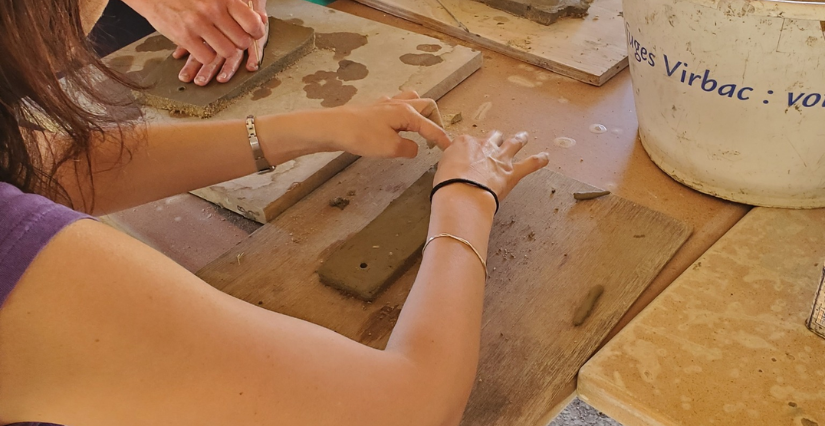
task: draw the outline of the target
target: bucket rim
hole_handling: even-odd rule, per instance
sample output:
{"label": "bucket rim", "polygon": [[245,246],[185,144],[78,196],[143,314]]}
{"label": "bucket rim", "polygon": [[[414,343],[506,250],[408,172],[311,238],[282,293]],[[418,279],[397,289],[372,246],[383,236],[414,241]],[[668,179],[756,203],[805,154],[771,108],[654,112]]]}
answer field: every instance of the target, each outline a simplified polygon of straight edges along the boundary
{"label": "bucket rim", "polygon": [[736,16],[756,16],[810,20],[825,21],[825,2],[819,1],[775,0],[686,0],[692,3],[724,11],[733,10]]}

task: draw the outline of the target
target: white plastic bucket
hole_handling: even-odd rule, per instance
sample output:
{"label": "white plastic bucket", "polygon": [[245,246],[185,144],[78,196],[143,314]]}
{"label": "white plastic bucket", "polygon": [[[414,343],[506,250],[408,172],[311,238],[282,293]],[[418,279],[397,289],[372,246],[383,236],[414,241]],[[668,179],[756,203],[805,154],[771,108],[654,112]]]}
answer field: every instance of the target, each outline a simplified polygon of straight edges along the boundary
{"label": "white plastic bucket", "polygon": [[773,207],[812,208],[825,206],[825,21],[825,3],[755,0],[623,0],[629,49],[630,65],[642,144],[654,162],[673,178],[704,193],[743,203]]}

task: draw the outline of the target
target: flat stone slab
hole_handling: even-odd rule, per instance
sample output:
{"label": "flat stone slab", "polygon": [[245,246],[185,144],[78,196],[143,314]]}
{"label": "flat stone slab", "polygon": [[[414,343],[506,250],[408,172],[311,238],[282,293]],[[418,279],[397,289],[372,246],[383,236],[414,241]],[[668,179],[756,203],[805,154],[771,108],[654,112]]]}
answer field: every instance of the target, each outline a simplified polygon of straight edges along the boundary
{"label": "flat stone slab", "polygon": [[587,14],[593,0],[476,0],[489,6],[530,20],[545,25],[549,25],[555,23],[559,18],[568,17],[581,17]]}
{"label": "flat stone slab", "polygon": [[685,425],[814,426],[825,424],[825,341],[806,328],[805,322],[809,316],[820,279],[825,250],[825,209],[799,210],[760,208],[753,209],[596,354],[578,373],[579,398],[625,425],[681,426]]}
{"label": "flat stone slab", "polygon": [[220,83],[214,79],[204,87],[189,83],[183,83],[178,79],[178,75],[187,58],[176,59],[170,55],[151,70],[141,83],[151,88],[140,95],[145,104],[152,107],[204,118],[210,117],[224,108],[237,98],[271,80],[274,76],[306,55],[314,49],[314,29],[290,23],[269,17],[269,42],[265,48],[262,62],[259,70],[251,73],[242,65],[235,76],[226,83]]}

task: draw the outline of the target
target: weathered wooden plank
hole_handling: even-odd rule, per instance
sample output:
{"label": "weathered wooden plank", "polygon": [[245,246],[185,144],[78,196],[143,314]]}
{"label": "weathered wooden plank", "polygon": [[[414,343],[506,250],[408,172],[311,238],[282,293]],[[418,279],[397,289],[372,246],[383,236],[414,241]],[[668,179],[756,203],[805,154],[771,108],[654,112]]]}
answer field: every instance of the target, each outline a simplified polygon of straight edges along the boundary
{"label": "weathered wooden plank", "polygon": [[[525,179],[502,204],[492,232],[488,263],[491,273],[486,292],[479,377],[463,424],[472,425],[547,424],[556,401],[565,397],[566,386],[614,325],[688,237],[689,227],[664,215],[613,195],[577,202],[571,193],[596,189],[547,169]],[[318,189],[197,274],[222,291],[262,307],[316,323],[375,348],[384,347],[416,275],[419,262],[370,303],[355,299],[320,283],[317,271],[329,255],[376,217],[438,159],[435,151],[425,151],[413,160],[384,160],[362,159]],[[574,325],[574,315],[590,290],[597,285],[604,286],[604,292],[580,326]],[[329,199],[356,192],[345,210],[329,206]]]}

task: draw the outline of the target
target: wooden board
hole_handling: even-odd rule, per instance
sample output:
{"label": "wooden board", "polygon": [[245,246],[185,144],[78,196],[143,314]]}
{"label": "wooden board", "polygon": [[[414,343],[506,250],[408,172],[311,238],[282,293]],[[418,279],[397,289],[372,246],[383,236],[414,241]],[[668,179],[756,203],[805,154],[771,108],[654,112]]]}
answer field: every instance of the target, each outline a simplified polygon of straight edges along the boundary
{"label": "wooden board", "polygon": [[[481,67],[482,58],[481,52],[462,46],[452,46],[435,39],[405,31],[299,0],[269,0],[267,9],[271,16],[315,29],[317,49],[280,74],[267,85],[244,96],[211,119],[243,118],[252,113],[258,115],[327,107],[343,104],[364,104],[403,90],[416,90],[420,95],[438,99]],[[192,192],[199,196],[262,223],[273,218],[354,161],[357,157],[343,153],[318,153],[277,166],[276,172],[263,175],[252,175]],[[107,60],[113,67],[138,76],[170,54],[174,46],[161,36],[154,35],[133,44],[109,56]],[[155,110],[146,110],[146,116],[150,121],[200,120],[179,117]],[[401,60],[406,55],[426,55],[428,65],[411,65]]]}
{"label": "wooden board", "polygon": [[[474,0],[440,0],[444,7],[440,5],[438,0],[356,0],[363,4],[509,56],[520,60],[596,86],[601,86],[620,71],[628,66],[627,45],[624,20],[621,13],[621,0],[595,0],[590,8],[589,15],[583,19],[567,17],[547,26],[503,12]],[[469,31],[462,29],[456,19],[462,23]],[[454,15],[455,19],[448,12],[445,7]]]}
{"label": "wooden board", "polygon": [[578,389],[581,398],[627,426],[728,425],[793,425],[812,426],[825,424],[825,341],[806,328],[805,322],[810,313],[820,278],[822,261],[825,257],[825,209],[797,210],[754,208],[588,362],[579,374]]}
{"label": "wooden board", "polygon": [[[546,170],[526,179],[502,204],[492,232],[489,266],[491,274],[486,293],[479,378],[463,423],[467,425],[547,425],[556,400],[568,397],[563,390],[610,330],[691,233],[686,225],[613,195],[594,200],[574,202],[571,192],[594,190],[590,186]],[[348,296],[320,283],[316,272],[324,260],[349,237],[367,225],[437,160],[438,153],[425,150],[416,160],[383,160],[361,159],[227,253],[198,272],[199,276],[219,289],[256,305],[316,323],[375,348],[384,348],[420,265],[419,261],[370,304]],[[571,323],[575,310],[593,284],[602,284],[606,289],[590,317],[578,328]],[[357,194],[344,211],[329,205],[329,200],[354,190]]]}

